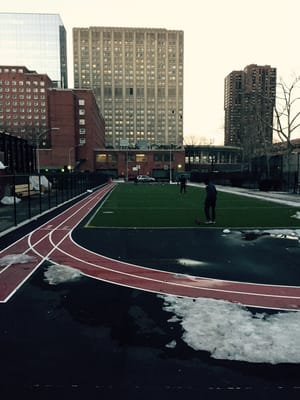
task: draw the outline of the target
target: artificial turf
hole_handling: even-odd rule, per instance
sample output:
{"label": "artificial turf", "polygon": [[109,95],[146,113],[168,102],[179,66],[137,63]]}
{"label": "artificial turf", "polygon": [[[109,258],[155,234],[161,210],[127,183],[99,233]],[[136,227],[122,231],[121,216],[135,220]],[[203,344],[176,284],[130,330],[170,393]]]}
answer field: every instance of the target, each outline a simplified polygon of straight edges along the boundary
{"label": "artificial turf", "polygon": [[[102,203],[86,225],[88,227],[148,227],[206,227],[203,206],[205,195],[205,188],[188,186],[186,194],[180,194],[179,186],[175,184],[144,184],[122,183],[117,185],[107,198]],[[259,199],[218,191],[218,195],[216,211],[216,224],[212,227],[245,228],[300,228],[300,220],[293,217],[300,208]],[[195,223],[195,219],[200,219],[200,226]]]}

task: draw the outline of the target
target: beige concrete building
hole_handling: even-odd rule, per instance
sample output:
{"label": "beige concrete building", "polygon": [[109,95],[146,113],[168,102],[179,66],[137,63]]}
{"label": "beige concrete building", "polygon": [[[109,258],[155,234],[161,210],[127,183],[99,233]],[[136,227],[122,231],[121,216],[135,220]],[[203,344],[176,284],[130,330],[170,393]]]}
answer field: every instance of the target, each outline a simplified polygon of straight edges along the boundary
{"label": "beige concrete building", "polygon": [[184,38],[183,31],[160,29],[132,28],[91,27],[87,28],[73,28],[74,78],[74,88],[89,88],[93,89],[97,102],[104,115],[106,125],[105,142],[107,147],[113,146],[115,148],[140,145],[148,147],[155,145],[169,144],[178,145],[183,145],[183,72]]}

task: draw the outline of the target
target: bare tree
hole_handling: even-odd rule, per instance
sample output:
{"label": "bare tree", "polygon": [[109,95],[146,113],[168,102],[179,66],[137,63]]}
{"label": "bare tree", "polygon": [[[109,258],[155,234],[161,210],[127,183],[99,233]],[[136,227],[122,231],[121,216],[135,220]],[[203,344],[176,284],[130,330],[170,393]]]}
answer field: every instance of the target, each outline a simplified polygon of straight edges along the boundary
{"label": "bare tree", "polygon": [[273,131],[276,132],[281,142],[286,143],[286,158],[288,177],[288,185],[289,183],[289,179],[291,163],[291,154],[294,148],[292,141],[292,136],[300,126],[300,112],[299,105],[300,95],[299,97],[300,89],[300,76],[296,76],[290,84],[288,84],[281,79],[277,86],[278,88],[276,99],[275,116],[275,122],[273,126]]}
{"label": "bare tree", "polygon": [[200,144],[199,142],[199,138],[195,137],[197,136],[192,135],[190,136],[188,136],[184,138],[184,145],[186,145],[195,146]]}

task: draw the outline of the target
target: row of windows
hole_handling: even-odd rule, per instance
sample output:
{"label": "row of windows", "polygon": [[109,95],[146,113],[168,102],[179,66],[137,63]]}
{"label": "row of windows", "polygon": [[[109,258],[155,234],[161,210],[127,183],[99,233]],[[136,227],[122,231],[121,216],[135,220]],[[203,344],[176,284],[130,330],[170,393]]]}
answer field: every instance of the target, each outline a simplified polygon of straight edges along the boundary
{"label": "row of windows", "polygon": [[[18,101],[13,100],[12,102],[9,100],[3,102],[2,98],[1,100],[0,98],[0,106],[4,104],[6,105],[4,106],[11,106],[9,105],[16,106],[32,106],[32,102],[31,100],[24,102],[26,101],[22,101],[24,100],[18,102]],[[39,101],[35,101],[34,100],[33,105],[37,107],[37,106],[41,106],[45,107],[46,105],[45,101],[37,102]]]}
{"label": "row of windows", "polygon": [[[15,86],[18,84],[19,86],[23,86],[24,85],[24,81],[8,80],[3,80],[5,81],[0,80],[0,85],[2,85],[4,83],[5,86],[11,86],[9,85]],[[45,86],[45,82],[43,81],[32,81],[29,80],[25,81],[25,83],[26,86],[32,86],[30,85],[36,86],[40,85],[41,86]]]}
{"label": "row of windows", "polygon": [[10,68],[4,67],[6,68],[0,68],[0,73],[24,73],[24,69],[22,68],[17,68],[19,69],[14,68]]}
{"label": "row of windows", "polygon": [[[142,162],[146,162],[151,159],[156,162],[169,162],[170,160],[170,153],[168,152],[166,153],[158,153],[150,155],[148,155],[144,153],[138,153],[134,154],[130,153],[127,155],[129,163],[130,162],[136,162],[138,163]],[[115,153],[109,154],[104,153],[100,153],[96,155],[96,162],[99,163],[105,163],[116,162],[118,161],[119,155]],[[172,153],[171,156],[171,161],[175,161]],[[125,155],[121,155],[122,159]]]}
{"label": "row of windows", "polygon": [[7,93],[11,92],[15,93],[17,92],[22,93],[26,91],[28,93],[32,93],[30,92],[37,93],[39,92],[44,94],[45,90],[44,88],[37,89],[39,88],[26,88],[26,90],[23,88],[19,88],[17,91],[17,88],[12,87],[6,87],[5,86],[4,91],[2,87],[0,87],[0,92],[4,92],[3,91]]}
{"label": "row of windows", "polygon": [[[22,100],[25,99],[25,95],[8,94],[2,95],[4,94],[0,93],[0,99],[4,99],[2,98],[9,99],[16,99],[18,98]],[[40,95],[35,94],[34,93],[33,98],[31,94],[27,94],[26,97],[26,99],[32,99],[32,98],[36,100],[40,99],[43,100],[45,99],[45,95],[44,94],[40,94]]]}
{"label": "row of windows", "polygon": [[[29,114],[23,115],[25,114],[17,114],[13,115],[5,115],[5,119],[7,120],[12,119],[19,119],[24,120],[22,119],[27,119],[29,120],[33,118],[34,119],[46,119],[46,116],[44,115],[34,115],[34,116]],[[4,114],[2,113],[0,113],[0,119],[4,119]]]}
{"label": "row of windows", "polygon": [[[46,113],[46,109],[44,108],[38,109],[40,108],[35,108],[32,110],[32,108],[28,108],[25,110],[26,109],[22,107],[18,109],[19,108],[12,108],[6,107],[5,110],[6,113],[11,113],[11,112],[15,113],[17,112],[22,113],[26,112],[27,113],[32,113],[32,111],[35,113]],[[0,106],[0,111],[5,111],[2,109],[4,108]]]}
{"label": "row of windows", "polygon": [[[46,122],[36,121],[32,122],[31,120],[23,121],[16,121],[12,122],[9,120],[5,120],[5,125],[10,126],[33,126],[31,125],[40,126],[45,126],[47,125]],[[0,120],[2,120],[1,116],[0,115]]]}

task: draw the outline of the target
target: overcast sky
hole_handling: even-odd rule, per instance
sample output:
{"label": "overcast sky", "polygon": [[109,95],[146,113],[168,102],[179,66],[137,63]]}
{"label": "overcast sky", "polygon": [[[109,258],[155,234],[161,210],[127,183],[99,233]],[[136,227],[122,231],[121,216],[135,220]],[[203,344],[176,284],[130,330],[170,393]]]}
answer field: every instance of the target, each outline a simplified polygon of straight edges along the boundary
{"label": "overcast sky", "polygon": [[12,2],[2,2],[1,12],[59,13],[67,30],[68,43],[69,83],[73,86],[72,47],[72,27],[106,26],[160,28],[183,30],[185,43],[184,54],[184,135],[186,140],[192,137],[198,138],[205,137],[208,142],[215,144],[223,144],[224,112],[223,108],[224,90],[224,79],[232,70],[240,70],[249,64],[270,65],[277,68],[277,75],[289,82],[293,74],[300,75],[300,57],[299,53],[300,33],[299,28],[300,0],[275,1],[271,0],[254,0],[250,1],[236,0],[148,0],[86,0],[82,1],[74,0],[16,0]]}

